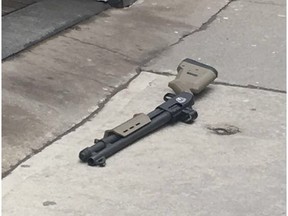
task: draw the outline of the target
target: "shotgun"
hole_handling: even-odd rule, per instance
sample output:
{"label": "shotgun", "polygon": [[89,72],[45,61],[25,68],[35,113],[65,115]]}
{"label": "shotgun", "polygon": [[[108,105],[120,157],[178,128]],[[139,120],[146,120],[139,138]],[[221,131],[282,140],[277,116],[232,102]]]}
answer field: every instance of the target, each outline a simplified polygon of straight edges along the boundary
{"label": "shotgun", "polygon": [[218,76],[218,72],[212,67],[188,58],[181,62],[177,68],[178,73],[176,77],[173,81],[169,82],[168,86],[174,90],[175,94],[167,93],[164,97],[165,102],[158,106],[151,112],[147,114],[136,114],[133,118],[114,128],[114,129],[105,131],[104,137],[101,140],[95,139],[93,145],[82,150],[79,154],[80,160],[87,163],[91,166],[98,166],[102,167],[106,165],[106,159],[135,142],[141,138],[166,125],[180,121],[189,124],[193,122],[198,116],[197,112],[191,107],[194,103],[194,94],[198,94]]}

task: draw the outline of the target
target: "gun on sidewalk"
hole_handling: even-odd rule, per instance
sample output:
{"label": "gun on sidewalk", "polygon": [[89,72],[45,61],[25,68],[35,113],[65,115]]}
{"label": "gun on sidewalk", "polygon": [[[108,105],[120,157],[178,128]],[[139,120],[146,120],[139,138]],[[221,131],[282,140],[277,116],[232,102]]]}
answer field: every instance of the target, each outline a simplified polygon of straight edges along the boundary
{"label": "gun on sidewalk", "polygon": [[169,82],[168,86],[173,89],[176,94],[169,93],[164,96],[165,102],[160,105],[154,110],[147,114],[137,114],[131,119],[111,130],[106,131],[103,138],[99,140],[95,139],[93,145],[84,149],[78,154],[81,161],[86,162],[91,166],[106,166],[106,159],[114,154],[130,145],[141,138],[153,132],[167,124],[179,121],[186,123],[192,123],[198,116],[197,112],[191,107],[194,103],[194,95],[199,93],[217,77],[218,73],[214,68],[196,61],[187,58],[180,63],[177,69],[178,74],[173,81]]}

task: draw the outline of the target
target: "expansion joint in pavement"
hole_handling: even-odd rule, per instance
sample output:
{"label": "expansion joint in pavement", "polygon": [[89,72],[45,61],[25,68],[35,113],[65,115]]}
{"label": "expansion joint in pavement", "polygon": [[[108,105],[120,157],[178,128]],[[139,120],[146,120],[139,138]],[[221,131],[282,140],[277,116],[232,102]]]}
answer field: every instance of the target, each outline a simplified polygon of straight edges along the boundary
{"label": "expansion joint in pavement", "polygon": [[251,84],[246,85],[242,85],[227,83],[225,82],[215,81],[211,84],[217,85],[221,85],[225,86],[236,87],[250,89],[262,90],[267,91],[279,93],[283,93],[286,94],[286,91],[284,90],[275,89],[262,87],[260,86],[251,85]]}
{"label": "expansion joint in pavement", "polygon": [[282,4],[274,2],[270,1],[272,2],[266,2],[254,0],[250,0],[246,2],[257,4],[265,5],[280,6],[285,6],[285,4]]}
{"label": "expansion joint in pavement", "polygon": [[[252,84],[244,85],[235,84],[224,82],[219,81],[215,81],[211,84],[216,85],[221,85],[225,86],[236,87],[250,89],[262,90],[267,91],[279,93],[283,93],[286,94],[286,91],[284,90],[275,89],[262,87],[260,86],[250,85]],[[156,74],[164,76],[173,76],[175,77],[176,75],[169,72],[163,72],[151,70],[147,70],[140,68],[142,74],[142,72],[143,72]]]}

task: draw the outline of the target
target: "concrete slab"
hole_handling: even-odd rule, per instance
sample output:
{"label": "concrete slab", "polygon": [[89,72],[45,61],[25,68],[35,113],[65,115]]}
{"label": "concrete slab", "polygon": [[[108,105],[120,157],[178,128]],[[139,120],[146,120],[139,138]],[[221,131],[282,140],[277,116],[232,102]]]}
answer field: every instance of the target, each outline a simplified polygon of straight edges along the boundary
{"label": "concrete slab", "polygon": [[262,1],[258,0],[244,0],[242,1],[252,2],[258,4],[264,4],[271,5],[286,6],[286,0],[260,0]]}
{"label": "concrete slab", "polygon": [[[72,125],[77,125],[93,112],[107,100],[136,74],[135,70],[140,64],[177,41],[185,34],[193,30],[208,19],[228,2],[224,1],[202,1],[198,0],[178,2],[172,1],[153,1],[149,0],[143,1],[139,0],[131,7],[123,10],[114,9],[109,12],[96,17],[89,22],[73,27],[73,30],[64,32],[60,35],[44,42],[16,56],[3,63],[3,164],[2,172],[7,173],[24,159],[32,155],[71,129]],[[68,18],[79,11],[85,2],[73,0],[65,6],[59,8],[59,4],[64,4],[67,0],[62,0],[56,7],[60,10],[64,9],[67,11],[62,15]],[[27,38],[25,34],[21,34],[21,40]],[[46,22],[56,22],[56,17]],[[93,11],[94,7],[89,7],[87,11]],[[77,4],[83,4],[80,8],[76,8]],[[48,3],[56,4],[55,0]]]}
{"label": "concrete slab", "polygon": [[58,37],[29,52],[24,53],[15,61],[13,60],[4,62],[2,66],[2,82],[3,80],[2,105],[3,115],[2,119],[3,125],[2,150],[3,154],[2,161],[2,172],[6,173],[26,157],[38,151],[44,146],[59,136],[94,112],[112,95],[120,89],[136,74],[136,65],[119,55],[63,37]]}
{"label": "concrete slab", "polygon": [[5,0],[3,0],[2,3],[2,16],[12,12],[16,10],[18,10],[30,4],[34,3],[34,2],[29,0],[27,1],[24,0],[24,1]]}
{"label": "concrete slab", "polygon": [[108,8],[108,5],[102,2],[98,2],[93,0],[44,0],[5,16],[2,19],[2,60],[12,55],[21,51],[26,48],[59,32],[94,15],[99,13]]}
{"label": "concrete slab", "polygon": [[102,13],[98,16],[78,26],[76,30],[71,30],[66,36],[88,43],[107,48],[114,51],[130,57],[135,61],[143,62],[179,40],[182,36],[190,33],[199,27],[218,11],[227,4],[227,0],[192,0],[175,1],[171,0],[162,1],[160,0],[139,0],[130,7],[124,10],[113,9]]}
{"label": "concrete slab", "polygon": [[[21,215],[87,215],[123,215],[184,215],[207,216],[222,215],[226,216],[255,215],[285,215],[285,102],[286,94],[242,88],[213,85],[196,102],[195,108],[199,111],[199,117],[192,126],[181,123],[167,127],[145,138],[109,159],[105,168],[90,167],[79,162],[77,156],[81,149],[91,144],[95,137],[101,137],[105,129],[109,129],[130,118],[134,113],[148,112],[162,102],[162,95],[169,91],[166,84],[173,78],[149,73],[143,73],[128,86],[130,87],[115,95],[100,113],[84,125],[47,148],[14,170],[12,174],[3,179],[3,196],[2,200],[3,214],[8,216]],[[239,129],[238,133],[228,136],[216,134],[211,128],[216,127],[226,127],[228,124]]]}
{"label": "concrete slab", "polygon": [[39,0],[3,0],[2,3],[2,16],[12,12],[18,10],[34,3],[37,1],[41,1]]}
{"label": "concrete slab", "polygon": [[269,3],[253,1],[234,1],[224,10],[219,13],[213,22],[199,31],[187,37],[180,43],[173,46],[157,59],[153,59],[143,70],[149,70],[163,72],[176,73],[175,69],[175,65],[183,59],[187,57],[197,59],[211,65],[219,70],[219,81],[231,84],[259,86],[279,90],[286,91],[286,33],[285,4],[283,5],[283,1],[276,1],[282,4]]}

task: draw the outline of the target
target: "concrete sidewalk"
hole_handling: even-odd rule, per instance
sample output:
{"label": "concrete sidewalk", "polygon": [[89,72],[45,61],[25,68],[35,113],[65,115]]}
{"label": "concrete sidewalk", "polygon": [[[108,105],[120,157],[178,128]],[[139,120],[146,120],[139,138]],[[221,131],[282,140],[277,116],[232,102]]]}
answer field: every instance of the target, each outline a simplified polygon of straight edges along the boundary
{"label": "concrete sidewalk", "polygon": [[6,175],[23,161],[84,123],[92,116],[100,110],[107,101],[111,97],[120,90],[126,87],[130,80],[136,77],[139,72],[138,68],[161,52],[179,41],[182,37],[198,29],[212,16],[228,4],[226,0],[215,0],[195,1],[187,0],[179,2],[156,0],[139,0],[133,6],[126,9],[111,9],[46,41],[4,62],[2,67],[3,89],[3,149],[2,172]]}
{"label": "concrete sidewalk", "polygon": [[[170,91],[166,86],[173,77],[142,72],[127,88],[113,97],[99,114],[74,132],[64,137],[24,163],[3,180],[3,215],[11,216],[22,215],[54,215],[75,215],[79,216],[98,215],[164,215],[196,215],[223,215],[227,216],[248,215],[262,216],[267,215],[285,215],[285,110],[284,106],[286,95],[267,91],[214,85],[196,103],[195,107],[199,112],[199,117],[192,126],[181,123],[163,129],[140,141],[109,159],[105,168],[90,167],[79,162],[77,157],[80,150],[93,142],[94,138],[102,136],[105,129],[109,129],[132,117],[132,113],[148,112],[162,102],[162,95]],[[224,128],[229,127],[237,128],[238,133],[226,136],[217,134],[210,128]]]}
{"label": "concrete sidewalk", "polygon": [[[18,138],[8,131],[16,125],[25,130],[17,136],[25,135],[25,146],[19,143],[12,148],[3,146],[6,169],[24,155],[33,156],[23,162],[9,175],[3,179],[3,216],[30,215],[88,216],[100,215],[139,215],[254,216],[285,216],[286,166],[286,116],[285,31],[285,1],[238,0],[229,2],[212,1],[167,1],[168,7],[164,1],[138,1],[135,6],[124,11],[114,10],[103,14],[102,18],[87,23],[23,54],[20,58],[4,63],[4,82],[9,81],[4,87],[7,109],[6,121],[10,122],[5,139],[11,143]],[[92,144],[94,138],[101,138],[104,132],[131,118],[134,113],[149,112],[162,102],[163,95],[171,91],[166,85],[175,77],[178,62],[186,56],[215,67],[219,72],[219,78],[196,101],[194,108],[198,111],[199,117],[192,126],[180,123],[161,129],[108,159],[106,168],[90,167],[78,161],[78,151]],[[24,110],[37,112],[29,128],[18,126],[22,122],[11,123],[14,118],[11,107],[18,108],[24,104]],[[43,149],[46,141],[86,115],[90,113],[83,123],[77,125],[36,155],[30,153],[31,149]],[[28,87],[32,78],[41,83],[39,91],[33,93]],[[51,72],[57,79],[49,86],[45,79]],[[114,26],[120,21],[125,23],[130,33]],[[46,128],[53,128],[53,134],[41,137]],[[123,40],[115,42],[113,35],[123,35]],[[220,131],[232,129],[233,134],[223,135]],[[40,114],[48,110],[53,112],[43,118]],[[19,155],[6,154],[16,149]],[[102,70],[90,71],[100,64]],[[82,55],[72,53],[75,49],[80,50]],[[97,108],[94,101],[102,100]],[[197,4],[199,10],[190,11]],[[11,101],[11,95],[20,100]],[[65,49],[59,51],[60,43]],[[73,119],[64,119],[74,114]],[[77,85],[71,90],[68,86]],[[25,123],[30,118],[23,118]],[[87,35],[81,34],[84,29]],[[60,95],[53,99],[52,95]]]}

